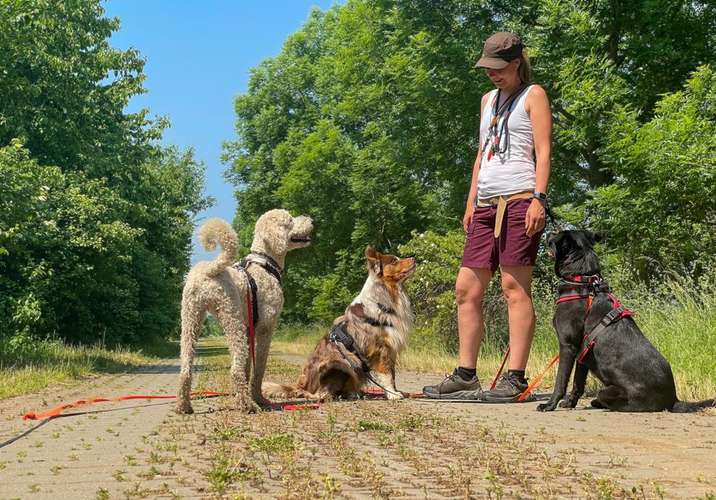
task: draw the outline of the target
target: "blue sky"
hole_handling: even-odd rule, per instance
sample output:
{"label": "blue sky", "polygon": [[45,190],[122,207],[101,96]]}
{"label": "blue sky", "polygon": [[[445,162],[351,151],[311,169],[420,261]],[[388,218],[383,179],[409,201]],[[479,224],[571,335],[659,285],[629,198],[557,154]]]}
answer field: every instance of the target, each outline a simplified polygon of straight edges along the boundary
{"label": "blue sky", "polygon": [[[232,186],[223,180],[225,167],[220,160],[222,142],[235,139],[233,98],[246,91],[251,69],[265,59],[279,54],[286,37],[300,28],[314,6],[324,11],[334,4],[334,0],[214,0],[203,2],[184,0],[107,0],[104,4],[107,15],[121,18],[121,28],[111,39],[112,46],[123,49],[136,48],[146,60],[145,71],[147,93],[133,99],[127,111],[148,107],[152,114],[170,118],[171,128],[165,132],[163,142],[184,148],[193,147],[198,160],[203,161],[206,167],[206,193],[216,198],[216,205],[200,214],[199,221],[208,217],[221,217],[231,222],[236,208]],[[195,244],[192,262],[213,257]]]}

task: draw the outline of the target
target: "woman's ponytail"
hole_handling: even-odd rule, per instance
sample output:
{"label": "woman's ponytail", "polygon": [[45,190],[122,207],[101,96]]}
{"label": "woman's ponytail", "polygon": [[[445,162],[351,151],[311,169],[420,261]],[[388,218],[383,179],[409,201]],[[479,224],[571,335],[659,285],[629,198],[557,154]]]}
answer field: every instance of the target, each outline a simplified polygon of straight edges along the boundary
{"label": "woman's ponytail", "polygon": [[530,84],[532,80],[532,71],[529,59],[524,50],[520,56],[520,64],[518,70],[518,74],[522,83],[526,84]]}

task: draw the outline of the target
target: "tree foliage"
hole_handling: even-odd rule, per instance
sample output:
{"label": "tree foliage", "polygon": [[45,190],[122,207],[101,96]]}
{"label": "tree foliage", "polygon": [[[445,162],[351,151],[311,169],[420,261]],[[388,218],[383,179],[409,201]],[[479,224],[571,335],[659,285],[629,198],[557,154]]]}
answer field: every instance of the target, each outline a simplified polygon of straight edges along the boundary
{"label": "tree foliage", "polygon": [[628,256],[643,276],[660,275],[666,270],[683,275],[700,275],[714,264],[716,245],[716,75],[712,68],[704,66],[698,69],[685,84],[683,90],[669,94],[656,103],[654,118],[641,125],[636,112],[626,112],[618,118],[619,125],[610,134],[608,154],[616,175],[614,183],[596,189],[589,207],[594,215],[594,225],[608,234],[610,246]]}
{"label": "tree foliage", "polygon": [[[236,99],[238,138],[226,146],[226,157],[231,163],[229,178],[237,185],[238,221],[244,244],[248,244],[253,221],[265,210],[279,205],[315,217],[317,224],[316,247],[290,259],[288,314],[298,317],[328,318],[342,306],[331,298],[355,292],[363,275],[361,253],[367,243],[388,251],[409,240],[412,231],[444,233],[459,226],[475,155],[480,97],[491,88],[489,80],[473,67],[484,40],[495,30],[519,31],[528,47],[537,82],[545,86],[551,99],[555,123],[551,199],[575,212],[583,211],[588,201],[601,213],[589,220],[614,232],[614,248],[634,260],[646,254],[666,265],[686,262],[713,251],[713,238],[698,244],[687,243],[682,235],[663,247],[659,221],[652,221],[650,237],[636,244],[627,220],[633,204],[642,203],[645,224],[649,206],[669,211],[664,199],[652,206],[636,196],[652,182],[663,182],[652,197],[686,173],[666,182],[672,167],[657,168],[661,176],[636,174],[659,162],[669,148],[655,144],[664,136],[659,127],[678,122],[689,131],[689,161],[697,161],[700,145],[714,120],[701,110],[698,126],[682,116],[683,94],[660,100],[663,94],[678,92],[687,76],[700,65],[713,63],[716,52],[716,5],[682,0],[644,0],[627,4],[616,0],[442,1],[350,0],[325,12],[314,10],[303,27],[288,38],[281,53],[254,68],[247,93]],[[697,184],[672,191],[669,203],[700,198],[690,220],[705,232],[713,210],[709,189]],[[713,169],[708,160],[689,170],[695,177]],[[689,209],[682,205],[673,217]]]}
{"label": "tree foliage", "polygon": [[119,27],[119,20],[106,18],[99,1],[68,2],[0,0],[0,179],[0,319],[0,343],[11,337],[58,337],[70,341],[120,343],[167,335],[176,329],[181,282],[188,265],[193,215],[207,203],[201,196],[203,170],[190,153],[156,145],[165,122],[148,120],[148,110],[125,114],[124,109],[132,96],[142,92],[143,60],[135,50],[120,51],[109,46],[109,35]]}

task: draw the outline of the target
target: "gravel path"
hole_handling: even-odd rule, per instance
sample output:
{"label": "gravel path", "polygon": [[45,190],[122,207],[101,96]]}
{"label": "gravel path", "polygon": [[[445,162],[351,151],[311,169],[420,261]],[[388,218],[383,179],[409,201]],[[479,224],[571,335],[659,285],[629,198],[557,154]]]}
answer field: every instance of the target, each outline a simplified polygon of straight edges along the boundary
{"label": "gravel path", "polygon": [[[0,450],[0,498],[264,498],[369,497],[476,498],[522,497],[591,498],[712,498],[716,491],[716,410],[695,414],[618,414],[588,409],[540,414],[534,410],[535,404],[494,405],[416,401],[366,401],[326,403],[318,410],[243,415],[231,410],[230,398],[196,401],[194,416],[179,416],[172,413],[173,402],[139,401],[99,404],[70,411],[80,413],[55,419]],[[174,394],[179,362],[172,358],[127,374],[95,377],[70,387],[56,387],[34,394],[0,401],[0,442],[38,425],[18,418],[27,411],[40,411],[61,403],[94,396],[114,396],[133,393]],[[226,390],[226,358],[221,338],[204,342],[199,354],[198,389]],[[279,381],[295,380],[301,356],[273,355],[267,379]],[[411,373],[399,373],[398,388],[413,392],[440,377]]]}
{"label": "gravel path", "polygon": [[[173,403],[160,400],[139,400],[89,405],[70,410],[64,416],[49,421],[38,427],[38,421],[22,421],[20,417],[27,411],[44,411],[61,403],[94,397],[110,397],[131,394],[174,395],[178,371],[178,361],[174,359],[143,367],[131,373],[96,377],[69,387],[54,387],[38,393],[0,401],[0,442],[34,428],[30,433],[21,439],[0,449],[0,498],[65,498],[69,499],[113,497],[125,497],[124,492],[132,488],[132,472],[142,465],[139,458],[147,453],[146,438],[167,419]],[[124,475],[127,481],[116,481]]]}

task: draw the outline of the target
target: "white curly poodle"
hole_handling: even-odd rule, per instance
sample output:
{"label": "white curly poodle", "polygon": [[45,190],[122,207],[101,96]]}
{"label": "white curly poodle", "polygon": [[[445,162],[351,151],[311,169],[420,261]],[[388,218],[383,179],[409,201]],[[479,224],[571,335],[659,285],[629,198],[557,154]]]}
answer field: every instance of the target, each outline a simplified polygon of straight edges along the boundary
{"label": "white curly poodle", "polygon": [[[271,338],[282,308],[284,299],[281,284],[281,276],[287,251],[308,246],[313,228],[311,219],[303,216],[293,217],[284,209],[273,209],[262,215],[256,223],[250,254],[242,260],[243,267],[233,265],[238,245],[237,235],[228,223],[220,219],[210,219],[200,228],[199,237],[202,244],[209,251],[221,245],[221,253],[214,261],[197,263],[188,273],[182,296],[181,366],[177,412],[186,414],[193,412],[190,400],[193,361],[197,341],[207,312],[215,316],[226,334],[231,358],[231,374],[238,409],[248,412],[256,411],[267,404],[261,393],[262,381],[266,366]],[[250,294],[249,276],[255,280],[258,318],[255,318],[255,364],[252,378],[248,333],[247,290]]]}

